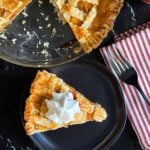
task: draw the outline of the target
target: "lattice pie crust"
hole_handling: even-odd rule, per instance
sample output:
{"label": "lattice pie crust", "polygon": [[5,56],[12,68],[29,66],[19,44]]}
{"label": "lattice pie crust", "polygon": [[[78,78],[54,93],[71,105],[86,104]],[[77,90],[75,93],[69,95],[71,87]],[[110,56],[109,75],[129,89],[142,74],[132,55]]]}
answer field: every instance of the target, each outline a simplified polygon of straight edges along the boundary
{"label": "lattice pie crust", "polygon": [[[102,41],[107,35],[109,31],[113,28],[114,22],[123,4],[123,0],[50,0],[51,3],[55,6],[59,13],[58,13],[61,18],[64,22],[67,22],[70,26],[76,38],[79,42],[81,46],[82,49],[87,53],[91,52],[91,51],[99,46]],[[0,31],[1,31],[13,20],[30,1],[31,0],[0,0]]]}
{"label": "lattice pie crust", "polygon": [[113,28],[114,22],[117,16],[118,15],[123,4],[123,0],[50,0],[51,3],[57,8],[59,16],[61,16],[63,20],[65,20],[70,26],[77,39],[81,45],[82,49],[87,53],[91,52],[91,51],[99,46],[102,41],[107,35],[109,31]]}
{"label": "lattice pie crust", "polygon": [[19,14],[30,2],[30,0],[0,0],[0,31],[3,31],[6,26]]}

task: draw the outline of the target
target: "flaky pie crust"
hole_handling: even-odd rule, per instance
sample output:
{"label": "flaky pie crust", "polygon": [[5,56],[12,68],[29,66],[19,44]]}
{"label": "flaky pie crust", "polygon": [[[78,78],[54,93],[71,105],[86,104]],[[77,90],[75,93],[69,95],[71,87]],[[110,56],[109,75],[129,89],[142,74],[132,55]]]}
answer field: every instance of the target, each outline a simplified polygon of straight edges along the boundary
{"label": "flaky pie crust", "polygon": [[[94,49],[98,47],[103,40],[107,35],[110,30],[112,30],[115,21],[123,5],[123,0],[50,0],[50,1],[58,11],[59,16],[64,21],[62,22],[67,22],[71,28],[76,38],[79,42],[81,46],[85,53],[89,53]],[[24,8],[26,6],[30,3],[30,0],[0,0],[0,31],[3,31],[4,29]]]}
{"label": "flaky pie crust", "polygon": [[103,40],[107,35],[110,30],[112,30],[115,21],[123,5],[123,0],[50,0],[51,3],[57,8],[59,13],[57,14],[61,14],[62,18],[69,24],[76,38],[79,42],[83,50],[87,53],[91,52],[94,49],[98,47]]}
{"label": "flaky pie crust", "polygon": [[13,19],[15,19],[16,16],[29,4],[31,0],[0,0],[0,32],[4,30],[7,26],[9,24],[10,24]]}
{"label": "flaky pie crust", "polygon": [[[81,94],[81,93],[77,91],[71,86],[67,84],[61,79],[54,74],[48,72],[43,70],[44,71],[38,71],[34,80],[32,84],[31,85],[30,94],[26,101],[25,110],[24,112],[25,128],[27,135],[31,135],[35,133],[53,130],[64,127],[68,127],[70,125],[80,124],[84,123],[88,121],[94,121],[101,122],[107,118],[107,114],[105,109],[98,104],[92,102]],[[45,115],[47,111],[47,107],[45,101],[45,99],[50,99],[52,96],[52,92],[67,92],[67,91],[71,92],[73,94],[75,101],[76,99],[79,103],[79,107],[80,105],[81,112],[75,115],[75,119],[71,122],[67,124],[58,124],[54,122],[47,119]]]}

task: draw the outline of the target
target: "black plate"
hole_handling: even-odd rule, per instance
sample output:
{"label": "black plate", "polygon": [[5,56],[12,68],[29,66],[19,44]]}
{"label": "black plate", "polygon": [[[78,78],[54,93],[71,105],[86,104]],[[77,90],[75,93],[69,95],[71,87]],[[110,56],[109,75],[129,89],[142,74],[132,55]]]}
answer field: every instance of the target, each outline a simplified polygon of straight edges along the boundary
{"label": "black plate", "polygon": [[83,150],[100,149],[100,150],[108,148],[116,139],[120,134],[125,126],[126,118],[126,114],[124,101],[122,93],[119,85],[114,75],[110,72],[104,67],[102,65],[89,62],[74,62],[69,64],[60,66],[56,68],[52,68],[48,71],[56,73],[60,77],[66,82],[73,86],[91,100],[100,104],[107,110],[108,116],[107,120],[101,123],[93,122],[86,123],[86,124],[70,126],[69,128],[64,128],[53,131],[46,132],[42,133],[38,133],[32,136],[30,136],[31,138],[41,150]]}

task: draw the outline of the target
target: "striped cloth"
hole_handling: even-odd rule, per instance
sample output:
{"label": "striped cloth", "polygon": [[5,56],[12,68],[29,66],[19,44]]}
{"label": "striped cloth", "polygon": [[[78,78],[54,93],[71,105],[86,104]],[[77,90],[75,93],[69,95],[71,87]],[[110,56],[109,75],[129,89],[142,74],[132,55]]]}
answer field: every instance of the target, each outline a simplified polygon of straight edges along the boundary
{"label": "striped cloth", "polygon": [[[119,36],[115,37],[116,41],[115,43],[109,46],[100,49],[100,52],[103,57],[106,64],[109,69],[113,71],[110,64],[110,59],[108,53],[108,52],[112,54],[116,47],[117,47],[124,56],[134,67],[137,71],[139,84],[149,99],[150,99],[150,22],[147,23],[139,26],[119,35]],[[138,91],[132,86],[128,85],[124,83],[118,79],[120,84],[121,85],[125,100],[128,117],[137,136],[140,143],[142,149],[145,150],[150,150],[150,108]]]}

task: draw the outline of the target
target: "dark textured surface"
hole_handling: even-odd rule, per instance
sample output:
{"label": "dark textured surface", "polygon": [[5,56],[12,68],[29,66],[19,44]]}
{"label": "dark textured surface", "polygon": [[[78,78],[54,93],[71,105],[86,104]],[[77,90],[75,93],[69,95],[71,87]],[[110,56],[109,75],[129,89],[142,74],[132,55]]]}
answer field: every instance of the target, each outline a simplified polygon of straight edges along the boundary
{"label": "dark textured surface", "polygon": [[[6,62],[0,59],[0,117],[0,150],[36,150],[36,148],[32,142],[25,134],[24,130],[22,126],[20,115],[20,104],[23,92],[25,88],[29,87],[29,83],[33,80],[35,73],[37,69],[27,68],[17,66]],[[144,4],[138,0],[127,0],[117,20],[113,31],[109,35],[102,45],[106,45],[112,42],[114,34],[118,34],[132,27],[150,20],[150,5]],[[141,149],[138,142],[134,132],[128,120],[125,129],[117,141],[113,145],[109,150],[139,150]],[[85,56],[80,59],[92,59],[90,60],[104,63],[97,49],[89,55]]]}

